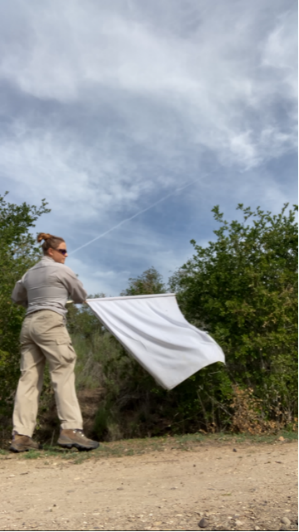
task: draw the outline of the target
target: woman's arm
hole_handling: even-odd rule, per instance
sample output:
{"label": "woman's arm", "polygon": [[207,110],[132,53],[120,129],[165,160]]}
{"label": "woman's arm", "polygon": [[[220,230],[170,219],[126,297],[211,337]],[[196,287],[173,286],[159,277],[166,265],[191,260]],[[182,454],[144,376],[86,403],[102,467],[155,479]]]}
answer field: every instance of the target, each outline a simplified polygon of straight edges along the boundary
{"label": "woman's arm", "polygon": [[71,269],[65,266],[63,270],[63,275],[60,280],[64,285],[67,289],[70,297],[74,303],[83,303],[87,297],[87,293],[83,287],[83,285]]}
{"label": "woman's arm", "polygon": [[15,285],[13,292],[11,297],[14,303],[21,305],[27,308],[28,304],[27,293],[27,291],[21,279]]}

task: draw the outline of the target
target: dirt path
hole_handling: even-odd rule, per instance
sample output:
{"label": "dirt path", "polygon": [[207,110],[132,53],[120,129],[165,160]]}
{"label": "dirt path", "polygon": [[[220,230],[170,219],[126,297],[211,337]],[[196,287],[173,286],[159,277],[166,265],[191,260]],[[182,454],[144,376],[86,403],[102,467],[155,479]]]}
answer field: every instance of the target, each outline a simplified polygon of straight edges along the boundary
{"label": "dirt path", "polygon": [[[22,455],[0,455],[0,530],[201,530],[198,523],[204,518],[205,530],[297,530],[297,442],[270,444],[238,444],[235,452],[231,444],[223,444],[215,446],[199,445],[188,452],[169,448],[161,452],[153,452],[139,456],[112,457],[106,458],[92,457],[80,464],[59,457],[28,460]],[[285,517],[291,522],[286,525],[280,521]]]}

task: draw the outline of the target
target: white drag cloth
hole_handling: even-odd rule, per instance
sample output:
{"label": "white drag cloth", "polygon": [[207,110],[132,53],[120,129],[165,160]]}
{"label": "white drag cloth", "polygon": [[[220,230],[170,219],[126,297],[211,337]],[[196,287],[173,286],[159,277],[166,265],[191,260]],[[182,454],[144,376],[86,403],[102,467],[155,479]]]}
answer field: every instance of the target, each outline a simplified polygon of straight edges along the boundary
{"label": "white drag cloth", "polygon": [[106,328],[117,338],[128,351],[154,378],[161,386],[169,390],[173,388],[202,368],[218,361],[225,363],[224,353],[217,343],[206,333],[189,324],[181,313],[174,294],[154,295],[88,299],[87,303]]}

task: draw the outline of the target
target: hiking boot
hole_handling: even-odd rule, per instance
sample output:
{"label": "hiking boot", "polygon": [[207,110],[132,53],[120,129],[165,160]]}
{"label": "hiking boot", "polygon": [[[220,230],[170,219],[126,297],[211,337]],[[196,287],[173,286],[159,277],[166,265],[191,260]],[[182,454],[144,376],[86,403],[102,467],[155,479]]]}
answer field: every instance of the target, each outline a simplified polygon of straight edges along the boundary
{"label": "hiking boot", "polygon": [[15,452],[22,452],[32,450],[38,450],[42,448],[40,444],[34,441],[29,437],[24,435],[16,434],[13,435],[13,440],[10,446],[10,451]]}
{"label": "hiking boot", "polygon": [[75,446],[79,451],[86,451],[90,450],[95,449],[99,446],[99,443],[95,441],[89,439],[84,435],[82,430],[76,429],[62,429],[57,443],[59,446],[70,449]]}

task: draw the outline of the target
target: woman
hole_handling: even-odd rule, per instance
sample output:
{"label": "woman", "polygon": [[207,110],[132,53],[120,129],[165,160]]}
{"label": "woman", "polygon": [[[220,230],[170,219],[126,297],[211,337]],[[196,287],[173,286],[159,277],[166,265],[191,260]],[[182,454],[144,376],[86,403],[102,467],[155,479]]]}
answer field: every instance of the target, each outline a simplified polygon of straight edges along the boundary
{"label": "woman", "polygon": [[18,384],[15,400],[13,416],[13,439],[9,450],[17,452],[40,448],[39,444],[32,440],[32,435],[35,428],[38,408],[38,403],[43,381],[43,373],[46,361],[48,361],[52,385],[54,390],[58,416],[61,423],[61,428],[58,445],[68,448],[75,447],[81,450],[88,450],[97,448],[99,443],[86,438],[83,433],[83,421],[75,390],[75,380],[74,371],[76,356],[65,323],[66,310],[65,305],[69,297],[76,303],[81,303],[85,301],[87,295],[81,283],[71,269],[64,265],[67,254],[66,242],[62,238],[40,232],[37,238],[38,243],[43,241],[42,247],[44,256],[36,265],[27,271],[20,281],[16,283],[12,295],[13,302],[26,306],[27,310],[21,332],[21,377]]}

